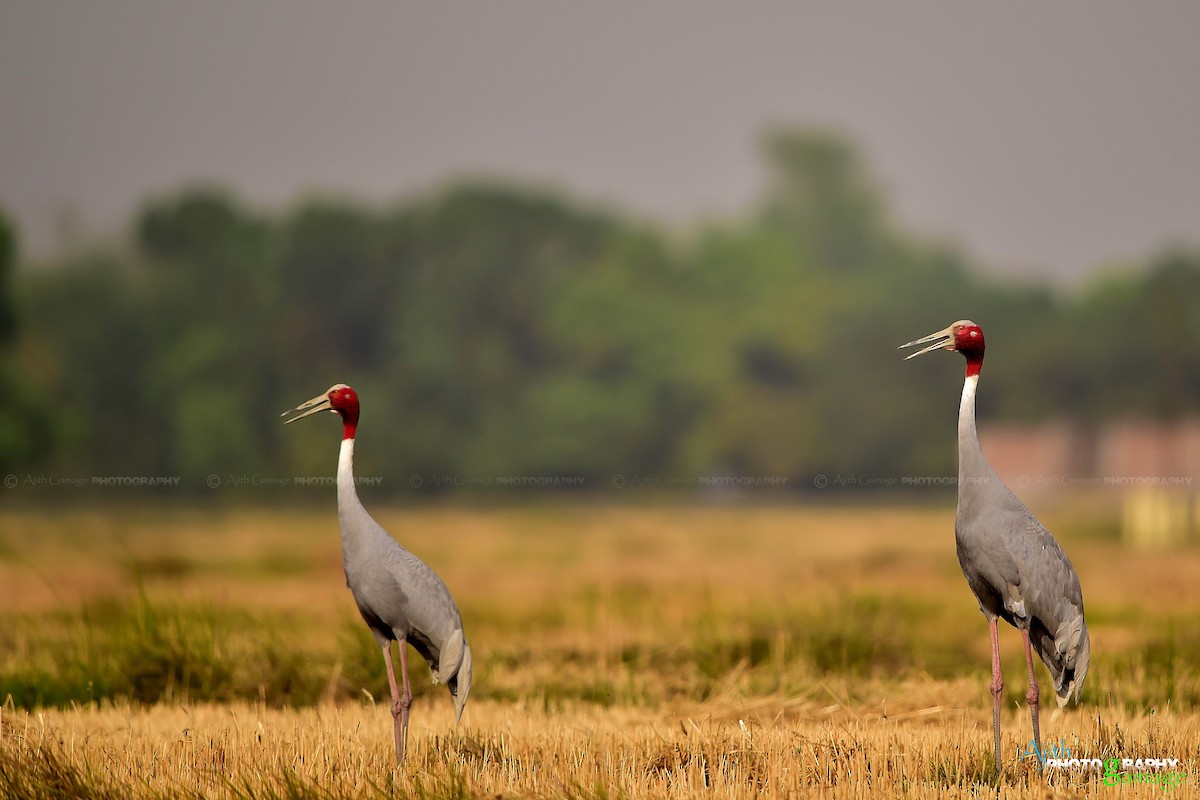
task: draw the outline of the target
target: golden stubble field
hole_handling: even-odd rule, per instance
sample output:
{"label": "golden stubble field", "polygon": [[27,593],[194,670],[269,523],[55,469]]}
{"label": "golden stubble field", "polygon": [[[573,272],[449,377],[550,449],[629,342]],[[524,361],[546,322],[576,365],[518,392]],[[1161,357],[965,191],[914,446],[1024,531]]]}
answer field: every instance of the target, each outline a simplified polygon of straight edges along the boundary
{"label": "golden stubble field", "polygon": [[[475,686],[462,726],[454,727],[451,700],[413,656],[414,704],[407,765],[395,769],[381,664],[355,655],[356,615],[342,576],[334,510],[130,507],[99,510],[0,510],[0,701],[0,797],[347,797],[389,795],[435,797],[957,797],[1190,796],[1200,787],[1200,682],[1194,676],[1200,615],[1200,552],[1130,553],[1087,514],[1045,514],[1082,576],[1094,657],[1081,707],[1062,711],[1043,705],[1043,741],[1082,758],[1178,758],[1177,787],[1106,784],[1101,772],[1069,771],[1039,776],[1031,759],[1018,760],[1030,739],[1018,635],[1003,629],[1007,709],[1004,721],[1005,772],[998,786],[992,781],[986,628],[954,560],[953,509],[555,505],[488,509],[377,509],[378,520],[440,573],[458,599],[476,659]],[[63,677],[64,663],[100,665],[92,653],[106,634],[103,609],[144,607],[174,620],[201,608],[223,683],[171,683],[159,702],[80,698],[45,706],[15,699]],[[305,696],[263,674],[281,653],[298,655],[289,673],[326,687]],[[254,661],[266,642],[275,656]]]}

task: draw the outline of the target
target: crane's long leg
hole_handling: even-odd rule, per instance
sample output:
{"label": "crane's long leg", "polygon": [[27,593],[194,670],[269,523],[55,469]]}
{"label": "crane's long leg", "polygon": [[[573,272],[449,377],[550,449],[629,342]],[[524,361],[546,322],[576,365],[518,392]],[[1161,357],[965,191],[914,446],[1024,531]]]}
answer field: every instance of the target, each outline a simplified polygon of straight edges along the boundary
{"label": "crane's long leg", "polygon": [[992,617],[989,622],[992,662],[992,678],[990,689],[993,696],[993,726],[995,763],[997,774],[1001,772],[1001,747],[1000,720],[1003,688],[1004,684],[1001,667],[998,634],[998,618]]}
{"label": "crane's long leg", "polygon": [[1043,761],[1041,757],[1042,751],[1040,736],[1039,711],[1039,699],[1040,693],[1036,674],[1028,628],[1022,626],[1021,631],[1028,670],[1029,687],[1026,698],[1030,708],[1033,736],[1036,750],[1039,755],[1038,764],[1041,773]]}
{"label": "crane's long leg", "polygon": [[383,653],[386,665],[392,702],[392,708],[397,765],[403,764],[406,750],[408,720],[412,697],[408,676],[406,651],[407,643],[403,639],[398,641],[400,653],[403,692],[398,688],[390,650],[390,641],[383,646]]}

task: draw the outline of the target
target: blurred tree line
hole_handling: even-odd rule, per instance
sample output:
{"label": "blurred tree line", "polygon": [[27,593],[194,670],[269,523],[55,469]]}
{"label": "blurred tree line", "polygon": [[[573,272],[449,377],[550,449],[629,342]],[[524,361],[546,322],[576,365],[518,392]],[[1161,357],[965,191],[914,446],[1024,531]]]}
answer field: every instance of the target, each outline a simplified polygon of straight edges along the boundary
{"label": "blurred tree line", "polygon": [[979,413],[988,420],[1068,418],[1091,426],[1117,416],[1171,417],[1197,411],[1200,390],[1200,254],[1175,251],[1125,274],[1097,278],[1077,291],[1002,280],[977,269],[964,253],[900,229],[853,145],[830,132],[786,129],[763,138],[771,178],[758,205],[742,219],[708,222],[686,236],[549,192],[512,185],[466,182],[387,208],[368,208],[343,200],[312,200],[284,212],[266,213],[217,188],[191,188],[145,205],[121,246],[95,247],[16,272],[11,227],[0,224],[0,450],[6,471],[39,463],[73,474],[178,475],[200,489],[207,474],[331,475],[338,427],[283,428],[278,414],[338,381],[355,385],[364,400],[358,473],[388,477],[385,486],[406,488],[409,474],[476,477],[584,475],[588,486],[607,488],[612,476],[786,475],[800,487],[815,473],[952,474],[961,363],[946,357],[903,363],[895,346],[966,316],[984,325],[990,349]]}

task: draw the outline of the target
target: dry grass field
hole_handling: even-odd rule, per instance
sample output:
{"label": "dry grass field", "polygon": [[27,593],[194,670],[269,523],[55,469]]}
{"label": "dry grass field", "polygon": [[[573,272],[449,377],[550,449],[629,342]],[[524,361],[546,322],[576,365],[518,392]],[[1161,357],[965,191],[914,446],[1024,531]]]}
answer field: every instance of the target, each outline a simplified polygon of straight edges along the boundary
{"label": "dry grass field", "polygon": [[[1200,781],[1200,552],[1141,553],[1124,550],[1098,515],[1046,514],[1082,577],[1094,656],[1080,707],[1042,712],[1043,739],[1078,758],[1178,758],[1170,777],[1183,785],[1107,785],[1102,771],[1036,771],[1033,759],[1019,759],[1029,740],[1019,635],[1002,629],[1006,683],[1003,777],[992,779],[987,633],[953,556],[953,509],[555,505],[489,509],[378,509],[378,519],[441,574],[458,599],[475,656],[475,686],[461,727],[454,727],[451,700],[413,657],[414,704],[407,765],[395,769],[382,664],[343,584],[334,510],[146,507],[93,510],[2,509],[0,518],[0,797],[596,797],[1123,797],[1196,795]],[[1123,769],[1109,783],[1147,775]]]}

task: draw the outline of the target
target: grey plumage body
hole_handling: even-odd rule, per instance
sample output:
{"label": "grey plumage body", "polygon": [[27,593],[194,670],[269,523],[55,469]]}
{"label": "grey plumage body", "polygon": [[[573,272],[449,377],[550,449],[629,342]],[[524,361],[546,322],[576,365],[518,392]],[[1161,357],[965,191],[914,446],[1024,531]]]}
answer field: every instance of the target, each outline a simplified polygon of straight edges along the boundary
{"label": "grey plumage body", "polygon": [[348,586],[363,618],[381,646],[392,640],[411,643],[429,665],[434,682],[446,684],[455,699],[456,718],[460,718],[466,697],[459,702],[459,675],[469,676],[471,668],[470,651],[464,633],[460,612],[447,587],[431,568],[402,546],[369,515],[358,498],[353,479],[353,439],[343,439],[338,474],[338,506],[344,569]]}
{"label": "grey plumage body", "polygon": [[978,444],[975,419],[975,376],[965,382],[959,422],[959,492],[955,529],[958,558],[967,581],[986,618],[998,617],[1019,629],[1027,627],[1033,647],[1051,674],[1059,706],[1078,698],[1090,661],[1090,642],[1084,616],[1082,592],[1075,569],[1056,540],[990,468]]}

